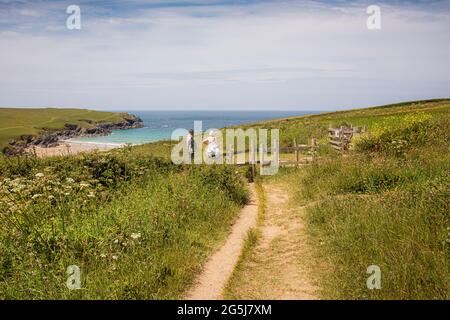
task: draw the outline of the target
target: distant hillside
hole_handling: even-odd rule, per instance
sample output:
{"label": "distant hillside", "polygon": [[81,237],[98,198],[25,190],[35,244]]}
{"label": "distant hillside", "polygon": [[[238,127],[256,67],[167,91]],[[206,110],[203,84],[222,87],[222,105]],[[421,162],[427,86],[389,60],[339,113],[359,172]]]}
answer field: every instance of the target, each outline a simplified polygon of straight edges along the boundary
{"label": "distant hillside", "polygon": [[89,128],[94,127],[98,124],[107,123],[117,123],[136,118],[126,113],[105,112],[82,109],[58,109],[54,108],[32,109],[8,108],[0,108],[0,150],[7,146],[11,140],[19,139],[23,136],[37,136],[45,131],[52,131],[66,128],[66,125],[72,125],[81,128]]}
{"label": "distant hillside", "polygon": [[307,143],[308,139],[313,137],[321,140],[322,144],[326,145],[328,130],[329,125],[336,127],[343,125],[366,126],[369,130],[373,129],[388,120],[393,122],[400,121],[409,114],[424,113],[437,118],[450,116],[450,99],[437,99],[433,100],[415,101],[374,107],[333,112],[281,119],[277,119],[252,123],[239,127],[250,128],[276,128],[280,129],[281,146],[292,146],[294,138],[300,143]]}

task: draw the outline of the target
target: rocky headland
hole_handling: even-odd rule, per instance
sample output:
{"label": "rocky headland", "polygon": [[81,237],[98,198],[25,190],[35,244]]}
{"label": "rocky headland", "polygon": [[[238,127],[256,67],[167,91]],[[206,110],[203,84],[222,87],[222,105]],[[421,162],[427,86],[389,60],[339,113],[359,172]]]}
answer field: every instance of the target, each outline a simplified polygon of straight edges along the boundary
{"label": "rocky headland", "polygon": [[83,120],[89,124],[89,126],[84,127],[74,124],[65,124],[64,128],[60,129],[49,129],[43,128],[41,133],[35,136],[31,135],[24,135],[10,141],[9,143],[9,147],[4,149],[4,155],[13,155],[26,153],[26,151],[33,147],[49,148],[59,146],[60,141],[78,137],[82,137],[103,136],[111,134],[113,130],[123,130],[143,127],[143,122],[139,117],[132,115],[127,115],[123,120],[116,122],[105,122],[97,123],[91,120]]}

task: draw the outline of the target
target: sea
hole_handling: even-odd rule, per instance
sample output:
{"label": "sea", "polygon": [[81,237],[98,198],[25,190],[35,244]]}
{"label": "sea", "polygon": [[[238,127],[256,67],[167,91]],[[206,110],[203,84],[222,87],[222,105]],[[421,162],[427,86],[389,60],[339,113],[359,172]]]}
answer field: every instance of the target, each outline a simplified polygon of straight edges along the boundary
{"label": "sea", "polygon": [[180,128],[189,130],[194,127],[194,121],[202,121],[202,127],[203,131],[211,129],[220,129],[225,127],[265,120],[318,113],[318,111],[129,111],[125,111],[141,118],[144,124],[143,128],[123,130],[114,130],[111,135],[92,137],[82,137],[71,139],[72,142],[77,142],[97,144],[104,144],[119,145],[129,143],[134,145],[170,139],[173,131]]}

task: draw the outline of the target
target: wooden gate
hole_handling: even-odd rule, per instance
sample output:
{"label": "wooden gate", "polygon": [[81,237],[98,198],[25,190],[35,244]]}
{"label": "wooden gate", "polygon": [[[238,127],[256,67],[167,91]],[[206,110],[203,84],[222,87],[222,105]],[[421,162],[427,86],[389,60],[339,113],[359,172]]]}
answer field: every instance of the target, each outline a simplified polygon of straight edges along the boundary
{"label": "wooden gate", "polygon": [[333,128],[330,126],[328,130],[328,141],[331,147],[337,151],[342,152],[347,150],[352,138],[356,135],[367,131],[366,127],[358,127],[350,126],[352,127],[342,126],[339,128]]}

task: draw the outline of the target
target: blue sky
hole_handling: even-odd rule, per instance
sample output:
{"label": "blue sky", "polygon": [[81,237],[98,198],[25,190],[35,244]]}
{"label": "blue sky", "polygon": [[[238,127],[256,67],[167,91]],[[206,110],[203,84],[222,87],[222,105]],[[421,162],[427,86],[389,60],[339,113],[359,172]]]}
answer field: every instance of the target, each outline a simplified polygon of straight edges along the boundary
{"label": "blue sky", "polygon": [[[0,106],[39,107],[48,106],[130,110],[146,109],[267,110],[326,110],[368,106],[400,101],[450,96],[450,1],[323,1],[189,0],[60,1],[24,1],[0,0]],[[73,3],[81,7],[82,30],[66,29],[66,8]],[[366,8],[373,3],[381,7],[381,30],[368,30]]]}

